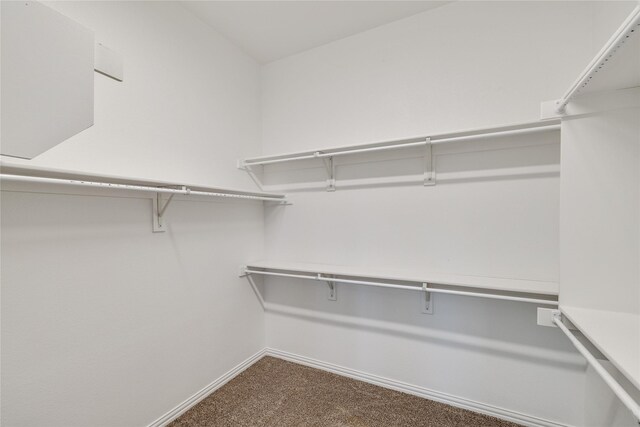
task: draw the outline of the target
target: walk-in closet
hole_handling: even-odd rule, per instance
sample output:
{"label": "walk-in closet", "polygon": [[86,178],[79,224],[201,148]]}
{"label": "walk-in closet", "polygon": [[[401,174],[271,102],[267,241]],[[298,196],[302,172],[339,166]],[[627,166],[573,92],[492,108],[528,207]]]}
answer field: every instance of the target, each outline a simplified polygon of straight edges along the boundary
{"label": "walk-in closet", "polygon": [[638,1],[29,1],[1,0],[0,5],[0,424],[4,427],[512,427],[637,427],[640,422],[640,8]]}

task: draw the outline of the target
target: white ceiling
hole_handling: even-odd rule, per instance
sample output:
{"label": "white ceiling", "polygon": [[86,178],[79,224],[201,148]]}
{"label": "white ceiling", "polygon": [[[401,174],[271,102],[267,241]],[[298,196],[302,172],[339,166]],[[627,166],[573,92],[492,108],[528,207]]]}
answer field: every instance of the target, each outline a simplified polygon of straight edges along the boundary
{"label": "white ceiling", "polygon": [[413,15],[449,3],[445,1],[186,1],[181,3],[207,23],[261,63],[266,63],[346,37],[399,19]]}

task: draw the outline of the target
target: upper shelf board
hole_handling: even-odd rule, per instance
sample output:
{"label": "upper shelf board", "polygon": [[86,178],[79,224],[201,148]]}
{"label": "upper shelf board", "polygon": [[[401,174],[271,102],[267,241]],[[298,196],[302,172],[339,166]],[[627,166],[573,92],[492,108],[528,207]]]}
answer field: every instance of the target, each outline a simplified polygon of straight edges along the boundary
{"label": "upper shelf board", "polygon": [[560,310],[609,360],[636,387],[640,390],[640,314],[606,311],[580,308],[560,305]]}
{"label": "upper shelf board", "polygon": [[640,86],[640,34],[634,34],[640,32],[640,25],[636,25],[636,29],[633,36],[630,36],[626,43],[612,56],[602,68],[595,72],[592,80],[583,89],[579,91],[579,94],[602,91],[623,89]]}
{"label": "upper shelf board", "polygon": [[409,138],[405,139],[336,147],[287,153],[282,154],[249,158],[240,161],[240,166],[248,166],[308,159],[318,157],[327,157],[334,155],[354,154],[358,152],[375,151],[389,149],[398,149],[412,147],[428,141],[435,144],[453,141],[499,136],[503,134],[512,134],[551,130],[558,130],[560,122],[557,118],[541,121],[527,122],[459,131]]}
{"label": "upper shelf board", "polygon": [[387,269],[383,271],[369,268],[319,264],[266,261],[257,261],[247,264],[247,268],[254,268],[292,272],[344,276],[365,278],[383,280],[422,283],[428,283],[432,285],[440,285],[522,293],[554,296],[558,295],[558,284],[553,282],[497,277],[462,275],[413,270],[391,270]]}
{"label": "upper shelf board", "polygon": [[149,191],[153,192],[155,188],[166,187],[171,188],[182,187],[186,187],[190,190],[200,192],[215,193],[242,196],[271,198],[277,201],[286,201],[286,196],[282,194],[254,191],[250,191],[221,187],[215,187],[199,185],[191,185],[183,183],[170,182],[105,174],[99,174],[87,172],[74,171],[19,164],[0,163],[0,173],[10,175],[17,175],[29,177],[51,178],[64,180],[83,181],[145,187],[149,187]]}
{"label": "upper shelf board", "polygon": [[624,89],[640,86],[640,4],[638,4],[572,84],[562,97],[555,102],[558,113],[562,113],[569,102],[579,95],[596,92]]}

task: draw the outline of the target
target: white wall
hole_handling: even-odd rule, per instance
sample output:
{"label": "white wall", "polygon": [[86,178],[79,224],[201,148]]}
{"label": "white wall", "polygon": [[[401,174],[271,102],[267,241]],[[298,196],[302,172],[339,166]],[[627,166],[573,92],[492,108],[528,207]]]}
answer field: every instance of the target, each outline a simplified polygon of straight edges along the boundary
{"label": "white wall", "polygon": [[[562,170],[561,253],[562,269],[561,304],[571,306],[624,313],[640,314],[640,148],[638,142],[640,134],[640,108],[628,108],[611,111],[601,111],[563,121]],[[636,104],[640,105],[640,92],[636,92]]]}
{"label": "white wall", "polygon": [[593,16],[592,7],[583,3],[565,2],[457,2],[269,64],[263,69],[263,149],[265,154],[289,150],[359,143],[538,119],[540,101],[557,98],[568,87],[596,50],[592,43],[591,25]]}
{"label": "white wall", "polygon": [[[173,201],[167,211],[169,231],[160,235],[151,233],[151,201],[131,194],[73,191],[66,188],[5,185],[2,192],[2,426],[32,426],[142,426],[147,425],[264,347],[264,314],[248,284],[237,277],[238,267],[247,259],[261,256],[263,249],[263,204],[252,202]],[[62,2],[47,4],[96,32],[96,39],[124,56],[125,80],[121,84],[96,73],[95,125],[31,162],[38,165],[202,184],[239,186],[255,189],[247,177],[235,168],[235,159],[258,151],[258,65],[178,5],[164,2]]]}
{"label": "white wall", "polygon": [[255,154],[260,148],[258,125],[260,112],[257,102],[259,88],[257,63],[182,7],[171,2],[68,2],[45,2],[45,3],[94,31],[96,40],[121,55],[124,63],[124,82],[119,82],[95,73],[95,125],[32,160],[30,164],[129,176],[206,185],[254,187],[247,175],[235,168],[237,158]]}
{"label": "white wall", "polygon": [[[462,2],[452,4],[267,65],[263,71],[263,129],[264,154],[368,142],[538,119],[540,101],[559,97],[597,50],[592,27],[596,7],[585,3]],[[438,185],[424,188],[420,185],[421,159],[414,152],[394,153],[388,162],[383,155],[342,158],[337,169],[338,189],[334,194],[317,191],[316,183],[323,178],[321,165],[313,162],[267,168],[265,180],[275,188],[295,188],[294,203],[288,210],[266,211],[267,256],[271,259],[397,268],[421,268],[453,273],[558,281],[559,148],[557,135],[540,135],[436,146]],[[327,301],[325,287],[299,281],[267,280],[267,343],[270,347],[526,414],[571,425],[584,425],[584,363],[559,331],[535,326],[535,306],[437,295],[434,315],[420,314],[420,297],[395,291],[339,286],[337,302]],[[401,185],[379,185],[389,179],[406,182]]]}
{"label": "white wall", "polygon": [[[273,168],[265,179],[276,187],[297,188],[292,207],[263,209],[260,204],[174,201],[167,212],[170,229],[166,234],[151,234],[150,200],[123,195],[16,186],[2,188],[2,424],[9,426],[137,426],[149,423],[264,346],[264,316],[249,286],[235,276],[240,263],[264,256],[263,218],[266,222],[267,255],[275,259],[385,267],[419,266],[448,272],[558,280],[558,147],[556,134],[437,147],[438,186],[423,189],[418,183],[422,166],[415,152],[353,158],[338,165],[339,192],[326,193],[312,189],[324,172],[315,163]],[[602,42],[590,30],[599,6],[580,3],[456,3],[271,64],[262,69],[262,107],[257,64],[180,7],[170,2],[57,2],[46,3],[95,31],[97,40],[124,56],[125,80],[122,84],[96,74],[96,125],[32,161],[39,165],[202,184],[252,187],[247,176],[234,168],[236,159],[260,152],[260,118],[264,153],[382,140],[538,118],[539,101],[558,97]],[[576,425],[584,424],[584,364],[557,330],[535,326],[533,305],[436,296],[434,315],[423,315],[416,295],[388,291],[340,287],[337,302],[326,301],[326,289],[306,282],[270,281],[265,293],[270,308],[266,320],[268,346],[536,416]],[[390,175],[409,184],[381,187]]]}
{"label": "white wall", "polygon": [[[636,88],[629,90],[587,95],[571,104],[572,109],[586,113],[562,121],[562,172],[560,229],[561,289],[560,302],[562,306],[594,310],[607,316],[607,312],[616,316],[626,313],[636,315],[636,322],[640,322],[640,222],[640,91]],[[634,426],[638,421],[594,371],[590,368],[587,373],[585,406],[589,425]],[[624,349],[630,352],[626,359],[638,364],[633,355],[640,354],[640,334],[634,336],[632,328],[627,333],[630,339],[620,338],[621,330],[612,327],[607,333],[610,337],[619,339]],[[606,364],[612,373],[636,400],[640,402],[640,391],[610,364]],[[625,102],[629,107],[606,111],[605,104],[622,106]],[[625,359],[617,354],[618,361]],[[604,351],[611,351],[605,346]]]}

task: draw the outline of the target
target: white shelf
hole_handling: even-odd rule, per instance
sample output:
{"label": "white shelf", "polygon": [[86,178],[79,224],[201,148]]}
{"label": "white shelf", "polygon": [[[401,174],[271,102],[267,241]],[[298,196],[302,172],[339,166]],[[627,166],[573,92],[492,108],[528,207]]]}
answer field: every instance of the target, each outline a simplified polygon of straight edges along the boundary
{"label": "white shelf", "polygon": [[412,270],[379,270],[368,268],[335,265],[300,263],[267,261],[258,261],[247,264],[247,268],[284,271],[288,272],[355,277],[391,281],[411,282],[462,288],[470,288],[503,292],[552,296],[558,296],[558,283],[552,282],[518,279],[512,278],[460,275]]}
{"label": "white shelf", "polygon": [[182,183],[167,182],[136,178],[82,172],[40,167],[28,165],[0,163],[0,178],[3,184],[7,182],[15,182],[40,185],[55,185],[104,190],[115,190],[129,192],[139,192],[151,195],[153,214],[152,228],[153,232],[166,232],[164,214],[175,195],[187,196],[208,197],[237,200],[246,200],[266,202],[275,202],[279,204],[288,204],[285,195],[272,193],[248,191],[219,187],[214,187],[198,185],[186,185]]}
{"label": "white shelf", "polygon": [[253,198],[266,200],[271,198],[275,201],[285,201],[285,195],[258,191],[250,191],[221,187],[215,187],[182,183],[170,182],[114,175],[89,173],[89,172],[74,171],[19,164],[1,162],[0,171],[3,175],[42,178],[43,184],[48,178],[53,185],[59,180],[58,184],[65,185],[80,185],[81,182],[94,183],[93,187],[154,192],[171,192],[165,190],[188,188],[189,194],[208,193],[202,195],[245,198],[249,199]]}
{"label": "white shelf", "polygon": [[574,307],[560,306],[561,312],[590,340],[609,360],[636,387],[640,389],[640,314],[615,312],[580,308]]}
{"label": "white shelf", "polygon": [[457,141],[477,139],[489,137],[505,136],[511,134],[522,134],[555,130],[559,130],[560,121],[556,119],[542,121],[526,122],[473,129],[423,136],[414,137],[405,139],[372,143],[334,147],[273,155],[249,158],[243,160],[239,163],[243,167],[309,159],[354,154],[364,152],[379,151],[414,147],[427,144],[427,142],[434,144]]}
{"label": "white shelf", "polygon": [[592,60],[580,74],[571,86],[555,104],[559,112],[563,112],[566,105],[577,96],[589,93],[630,88],[640,86],[640,35],[640,5],[637,5]]}
{"label": "white shelf", "polygon": [[[606,65],[596,73],[590,83],[579,92],[581,94],[603,91],[623,89],[640,86],[640,35],[635,35],[630,37],[626,43],[608,60]],[[637,26],[636,32],[640,32],[640,26]]]}

